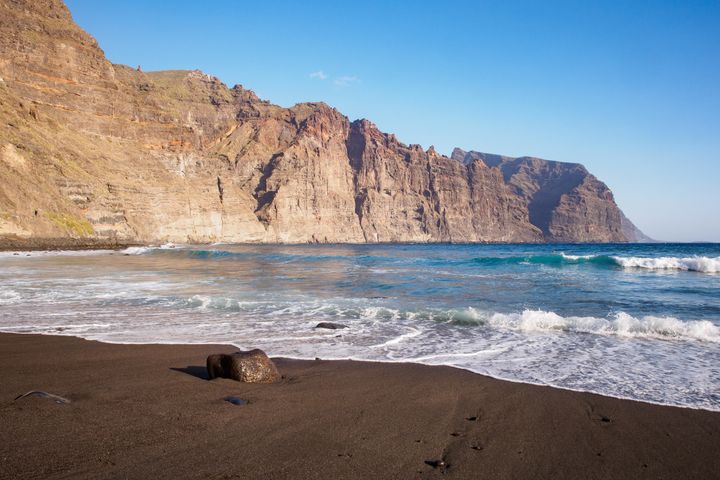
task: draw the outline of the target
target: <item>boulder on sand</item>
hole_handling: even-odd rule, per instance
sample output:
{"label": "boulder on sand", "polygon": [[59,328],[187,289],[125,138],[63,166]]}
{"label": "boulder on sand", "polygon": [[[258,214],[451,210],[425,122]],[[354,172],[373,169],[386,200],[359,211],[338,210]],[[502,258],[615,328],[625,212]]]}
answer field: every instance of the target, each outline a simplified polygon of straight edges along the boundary
{"label": "boulder on sand", "polygon": [[252,349],[254,350],[237,352],[230,354],[212,354],[207,357],[207,369],[209,379],[222,378],[228,378],[242,382],[251,383],[272,383],[280,379],[281,377],[275,365],[269,357],[261,349]]}

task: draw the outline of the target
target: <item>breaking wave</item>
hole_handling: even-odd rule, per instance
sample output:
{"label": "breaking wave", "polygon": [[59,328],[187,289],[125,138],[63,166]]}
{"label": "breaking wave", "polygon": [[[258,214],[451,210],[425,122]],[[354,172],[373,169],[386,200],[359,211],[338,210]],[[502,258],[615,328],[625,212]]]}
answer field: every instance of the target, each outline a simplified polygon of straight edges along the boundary
{"label": "breaking wave", "polygon": [[535,264],[555,266],[582,264],[589,264],[610,266],[617,265],[612,257],[603,255],[568,255],[563,253],[555,254],[525,256],[507,257],[476,257],[469,261],[473,264],[480,265],[498,265],[521,264]]}
{"label": "breaking wave", "polygon": [[140,255],[152,252],[158,250],[166,250],[178,248],[175,244],[168,243],[160,246],[135,246],[127,247],[119,252],[125,255]]}
{"label": "breaking wave", "polygon": [[133,247],[129,247],[119,252],[125,255],[141,255],[151,251],[155,248],[151,247],[139,247],[135,246]]}
{"label": "breaking wave", "polygon": [[660,317],[654,316],[634,317],[621,311],[609,318],[562,316],[552,312],[537,310],[525,310],[521,313],[503,314],[497,313],[490,316],[486,322],[490,325],[524,331],[566,331],[605,335],[615,335],[623,337],[640,337],[660,339],[696,340],[720,343],[720,328],[709,321],[683,321],[673,317]]}
{"label": "breaking wave", "polygon": [[706,273],[720,273],[720,257],[711,257],[695,256],[693,257],[612,257],[612,258],[618,265],[624,268],[636,268],[652,270],[673,270],[690,271]]}
{"label": "breaking wave", "polygon": [[561,253],[557,254],[541,255],[519,257],[478,257],[471,260],[472,264],[485,265],[534,264],[557,266],[583,264],[610,267],[635,268],[654,270],[670,270],[689,271],[705,273],[720,273],[720,257],[706,257],[702,256],[684,257],[629,257],[605,255],[573,255]]}
{"label": "breaking wave", "polygon": [[703,257],[699,256],[691,257],[629,257],[602,255],[572,255],[561,253],[548,255],[521,257],[483,257],[472,259],[475,264],[505,264],[516,263],[558,265],[587,264],[602,266],[617,266],[625,268],[639,268],[653,270],[675,270],[692,271],[706,273],[720,273],[720,257]]}
{"label": "breaking wave", "polygon": [[[639,269],[661,271],[685,271],[705,273],[720,273],[720,257],[693,256],[689,257],[645,257],[602,255],[577,255],[562,253],[551,253],[543,255],[480,257],[458,260],[443,258],[431,258],[418,260],[432,266],[438,265],[449,266],[481,266],[538,265],[557,266],[586,265],[601,268]],[[252,257],[262,257],[270,261],[289,262],[311,262],[347,259],[349,257],[321,254],[316,255],[283,253],[250,253],[230,251],[221,249],[200,249],[172,244],[166,244],[159,246],[131,246],[118,252],[125,255],[141,255],[157,253],[181,255],[200,260],[217,260]],[[76,256],[109,254],[111,250],[81,250],[77,251],[14,252],[0,252],[0,256]],[[386,260],[363,254],[359,259],[368,261],[379,260]],[[403,259],[397,259],[401,264]]]}
{"label": "breaking wave", "polygon": [[607,318],[584,316],[563,316],[551,311],[525,309],[518,313],[500,313],[486,312],[471,308],[445,311],[410,313],[408,317],[421,318],[425,317],[437,321],[466,326],[482,325],[500,329],[507,329],[526,332],[572,332],[626,337],[651,338],[663,340],[695,340],[720,343],[720,327],[707,320],[686,321],[671,317],[650,316],[636,317],[624,312],[618,312]]}
{"label": "breaking wave", "polygon": [[[628,269],[665,270],[690,271],[704,273],[720,273],[720,257],[705,257],[701,256],[685,257],[629,257],[606,255],[576,255],[560,253],[556,254],[501,257],[477,257],[460,261],[461,264],[489,266],[512,265],[543,265],[554,266],[577,265],[585,264],[598,267],[619,267]],[[126,255],[139,255],[161,251],[167,252],[173,250],[184,255],[198,259],[219,259],[249,256],[247,254],[214,249],[207,250],[199,249],[183,249],[170,244],[157,247],[128,247],[120,252]],[[280,254],[276,253],[268,255],[270,260],[300,261],[311,261],[334,260],[345,258],[332,255],[306,255]],[[429,263],[453,264],[453,260],[441,259],[430,259]]]}
{"label": "breaking wave", "polygon": [[563,316],[551,311],[525,309],[521,312],[503,313],[485,311],[471,307],[445,310],[441,309],[429,309],[407,310],[375,306],[359,306],[351,307],[319,302],[285,304],[280,302],[273,304],[255,301],[238,301],[228,297],[195,296],[187,300],[187,305],[202,310],[214,310],[275,316],[291,315],[299,319],[319,319],[347,322],[351,327],[354,322],[373,321],[401,321],[446,323],[460,327],[480,327],[527,332],[568,332],[638,338],[650,338],[662,340],[684,340],[720,343],[720,327],[707,320],[687,321],[668,316],[648,316],[636,317],[624,312],[618,312],[606,318],[587,316]]}

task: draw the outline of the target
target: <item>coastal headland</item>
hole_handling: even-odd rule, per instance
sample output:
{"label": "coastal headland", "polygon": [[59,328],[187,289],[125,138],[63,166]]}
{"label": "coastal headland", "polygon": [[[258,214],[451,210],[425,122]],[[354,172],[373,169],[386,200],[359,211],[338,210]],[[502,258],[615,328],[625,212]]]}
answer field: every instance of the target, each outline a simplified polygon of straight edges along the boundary
{"label": "coastal headland", "polygon": [[110,62],[97,40],[78,26],[62,0],[0,2],[0,248],[74,248],[78,246],[174,243],[338,243],[631,242],[648,240],[623,213],[609,187],[579,163],[566,163],[525,156],[516,158],[456,148],[449,155],[411,143],[407,144],[365,119],[352,120],[323,102],[300,103],[288,108],[270,103],[241,85],[230,87],[217,78],[197,70],[146,71]]}

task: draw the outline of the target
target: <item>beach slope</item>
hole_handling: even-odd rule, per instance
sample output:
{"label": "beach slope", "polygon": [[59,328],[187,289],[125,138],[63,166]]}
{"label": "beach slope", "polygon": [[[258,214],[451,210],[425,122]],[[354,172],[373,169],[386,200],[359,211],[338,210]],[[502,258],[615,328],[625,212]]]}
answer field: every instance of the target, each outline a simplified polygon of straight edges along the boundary
{"label": "beach slope", "polygon": [[[449,367],[343,361],[304,361],[275,359],[284,379],[274,385],[247,385],[228,380],[205,380],[205,355],[236,350],[229,346],[195,345],[111,345],[70,337],[0,334],[0,478],[255,478],[272,479],[349,478],[569,478],[679,478],[717,478],[720,466],[720,413],[660,406],[550,388],[501,381]],[[40,390],[71,400],[68,404],[36,396],[13,399],[31,390]],[[223,399],[231,395],[250,401],[245,405],[233,405]]]}

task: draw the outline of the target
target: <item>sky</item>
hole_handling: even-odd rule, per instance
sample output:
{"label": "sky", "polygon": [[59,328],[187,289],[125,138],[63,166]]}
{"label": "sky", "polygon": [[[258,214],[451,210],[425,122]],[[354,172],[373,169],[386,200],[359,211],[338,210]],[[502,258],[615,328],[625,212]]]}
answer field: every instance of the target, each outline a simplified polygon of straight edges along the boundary
{"label": "sky", "polygon": [[217,77],[230,86],[240,84],[277,105],[288,106],[307,101],[325,101],[352,119],[367,118],[405,143],[418,143],[449,155],[454,147],[513,156],[531,156],[583,164],[613,190],[617,203],[637,226],[653,238],[669,241],[720,241],[720,1],[651,1],[404,1],[218,1],[210,2],[146,0],[66,0],[76,22],[96,38],[111,62],[140,66],[146,71],[169,69],[199,69]]}

